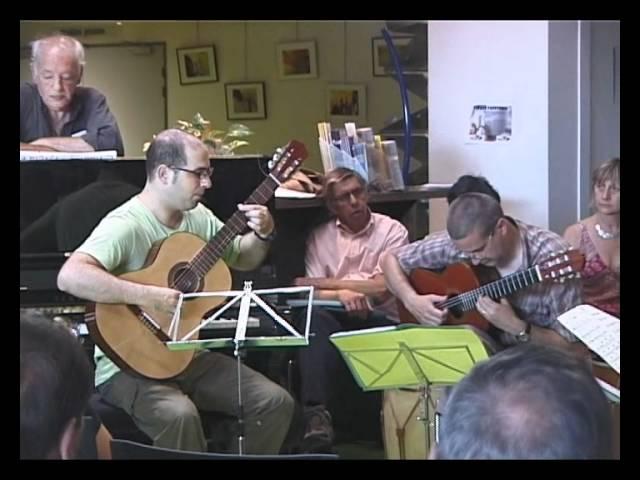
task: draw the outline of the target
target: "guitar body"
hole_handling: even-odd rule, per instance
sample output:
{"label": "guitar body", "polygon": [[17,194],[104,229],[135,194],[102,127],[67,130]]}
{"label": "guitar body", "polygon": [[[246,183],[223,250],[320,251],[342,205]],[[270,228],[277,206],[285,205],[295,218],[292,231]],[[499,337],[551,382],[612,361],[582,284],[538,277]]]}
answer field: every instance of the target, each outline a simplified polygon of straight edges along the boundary
{"label": "guitar body", "polygon": [[[457,263],[449,266],[441,272],[437,272],[424,269],[414,269],[409,276],[410,283],[417,293],[422,295],[431,294],[443,295],[449,298],[478,288],[484,284],[495,280],[500,277],[496,269],[482,266],[475,266],[465,263]],[[466,312],[459,311],[455,309],[450,309],[444,324],[449,325],[455,325],[462,324],[471,325],[483,331],[487,331],[490,325],[488,321],[474,309]],[[401,323],[418,323],[414,316],[405,308],[402,302],[398,302],[399,315]]]}
{"label": "guitar body", "polygon": [[[163,312],[155,311],[142,311],[137,305],[108,304],[98,303],[93,310],[87,310],[86,324],[95,342],[121,369],[132,370],[146,377],[154,379],[167,379],[175,377],[185,370],[194,356],[194,350],[172,351],[165,344],[174,338],[170,331],[172,317]],[[230,290],[232,283],[230,271],[220,258],[228,245],[247,228],[247,221],[243,212],[238,209],[208,243],[193,234],[184,232],[176,233],[152,246],[142,270],[123,274],[120,278],[136,283],[173,288],[184,293],[220,291]],[[272,169],[255,191],[243,203],[263,205],[269,200],[279,185],[290,177],[308,155],[306,147],[296,140],[292,140],[274,156]],[[190,332],[198,327],[206,314],[224,301],[223,297],[197,297],[183,301],[176,338],[181,340]],[[188,340],[198,339],[197,331]]]}
{"label": "guitar body", "polygon": [[[94,340],[105,353],[122,369],[131,369],[147,377],[155,379],[165,379],[177,376],[188,366],[194,355],[195,350],[175,351],[169,350],[162,340],[139,317],[134,308],[121,304],[106,304],[100,303],[95,306],[95,314],[87,316],[87,326]],[[157,244],[151,249],[143,269],[120,276],[120,278],[137,283],[166,287],[175,284],[175,278],[181,274],[181,266],[190,261],[204,246],[205,242],[195,235],[188,233],[176,233]],[[177,338],[181,338],[199,325],[206,313],[224,301],[224,297],[198,297],[184,301]],[[221,259],[198,282],[194,292],[206,291],[229,290],[232,283],[230,271]],[[171,317],[162,312],[146,311],[161,328],[164,333],[168,336]],[[198,339],[197,331],[191,339]]]}
{"label": "guitar body", "polygon": [[594,360],[592,363],[592,369],[594,376],[620,390],[620,375],[612,368],[607,364],[603,362]]}

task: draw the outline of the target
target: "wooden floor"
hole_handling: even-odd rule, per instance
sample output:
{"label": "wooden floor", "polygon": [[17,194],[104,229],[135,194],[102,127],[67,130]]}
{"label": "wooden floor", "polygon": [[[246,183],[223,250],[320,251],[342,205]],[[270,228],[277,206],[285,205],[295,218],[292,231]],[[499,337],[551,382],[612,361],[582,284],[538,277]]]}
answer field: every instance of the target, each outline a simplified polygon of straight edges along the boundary
{"label": "wooden floor", "polygon": [[375,442],[363,442],[356,442],[337,444],[334,448],[340,459],[352,460],[375,459],[385,459],[385,455],[383,447],[382,447]]}

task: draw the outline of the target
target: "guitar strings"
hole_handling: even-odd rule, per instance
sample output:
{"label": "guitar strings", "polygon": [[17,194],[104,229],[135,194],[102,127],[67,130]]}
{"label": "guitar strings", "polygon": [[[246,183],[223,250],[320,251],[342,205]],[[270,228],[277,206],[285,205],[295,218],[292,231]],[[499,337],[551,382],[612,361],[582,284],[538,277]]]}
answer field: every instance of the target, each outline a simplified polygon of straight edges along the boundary
{"label": "guitar strings", "polygon": [[[201,276],[204,276],[215,262],[220,258],[226,247],[236,234],[234,231],[240,232],[244,226],[244,222],[238,218],[242,215],[240,211],[236,211],[214,238],[214,240],[219,239],[218,243],[211,248],[212,257],[206,247],[199,251],[189,263],[187,268],[182,271],[174,280],[173,286],[181,290],[187,286],[182,283],[185,279],[188,280],[188,274],[193,270]],[[272,190],[267,184],[271,177],[267,177],[245,202],[256,202],[260,204],[266,203],[270,196],[268,190]],[[206,263],[211,263],[210,267],[206,269]]]}
{"label": "guitar strings", "polygon": [[[474,308],[478,298],[482,293],[487,293],[490,298],[495,299],[500,297],[500,285],[504,284],[509,288],[508,282],[511,281],[514,290],[517,289],[515,282],[516,279],[521,288],[521,278],[525,286],[529,286],[525,275],[529,273],[530,277],[533,269],[531,268],[520,272],[516,272],[503,278],[477,288],[471,291],[462,293],[448,299],[438,305],[445,308],[455,307],[459,305],[468,306],[467,310]],[[530,278],[529,282],[533,282],[535,278]]]}

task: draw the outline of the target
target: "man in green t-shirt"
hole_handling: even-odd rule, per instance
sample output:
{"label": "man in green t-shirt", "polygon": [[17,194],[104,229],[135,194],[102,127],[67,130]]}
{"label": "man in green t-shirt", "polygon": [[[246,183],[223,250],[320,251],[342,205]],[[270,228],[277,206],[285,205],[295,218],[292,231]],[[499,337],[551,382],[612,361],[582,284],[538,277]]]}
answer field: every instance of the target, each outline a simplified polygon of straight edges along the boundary
{"label": "man in green t-shirt", "polygon": [[[63,291],[94,302],[137,305],[144,311],[163,312],[171,316],[177,308],[180,292],[171,288],[130,282],[117,276],[141,269],[153,244],[177,232],[189,232],[208,242],[224,225],[208,208],[200,203],[206,189],[210,188],[212,171],[208,151],[200,140],[182,131],[173,129],[161,132],[153,141],[146,155],[147,182],[142,192],[107,214],[87,239],[76,250],[61,269],[58,278],[58,287]],[[135,373],[119,369],[100,349],[96,348],[96,387],[105,400],[130,414],[138,427],[152,439],[155,446],[195,451],[207,451],[207,446],[198,410],[219,412],[235,416],[237,408],[236,361],[226,355],[210,352],[197,353],[187,368],[178,376],[165,381],[146,378]],[[274,454],[278,452],[287,433],[293,412],[294,401],[286,391],[257,372],[243,365],[242,386],[246,453]],[[234,269],[249,270],[256,268],[266,256],[274,228],[274,220],[265,206],[248,204],[237,207],[246,215],[249,233],[235,237],[221,256]]]}

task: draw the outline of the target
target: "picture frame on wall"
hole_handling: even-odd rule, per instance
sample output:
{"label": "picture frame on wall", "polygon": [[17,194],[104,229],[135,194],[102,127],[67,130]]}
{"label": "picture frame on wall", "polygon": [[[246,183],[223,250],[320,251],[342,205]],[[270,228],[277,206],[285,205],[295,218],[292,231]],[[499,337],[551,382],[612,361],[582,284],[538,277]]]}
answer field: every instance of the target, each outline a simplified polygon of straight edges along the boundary
{"label": "picture frame on wall", "polygon": [[329,117],[335,121],[356,120],[361,121],[366,121],[366,88],[364,84],[330,84],[327,88],[327,112]]}
{"label": "picture frame on wall", "polygon": [[216,60],[215,48],[212,44],[211,46],[180,48],[176,50],[179,70],[180,84],[184,85],[202,83],[210,83],[218,81],[218,76]]}
{"label": "picture frame on wall", "polygon": [[[395,70],[392,58],[386,43],[384,37],[372,37],[372,64],[374,76],[391,76],[395,74]],[[405,69],[411,54],[409,50],[413,37],[396,36],[398,37],[392,37],[393,44],[398,53],[401,63]],[[427,71],[426,60],[423,65],[418,66],[411,64],[411,71]]]}
{"label": "picture frame on wall", "polygon": [[225,91],[227,119],[230,120],[264,119],[267,117],[265,96],[265,86],[264,82],[238,82],[234,83],[225,83]]}
{"label": "picture frame on wall", "polygon": [[300,79],[317,78],[318,74],[317,69],[316,45],[314,41],[301,42],[285,43],[277,45],[277,58],[279,75],[281,79]]}

